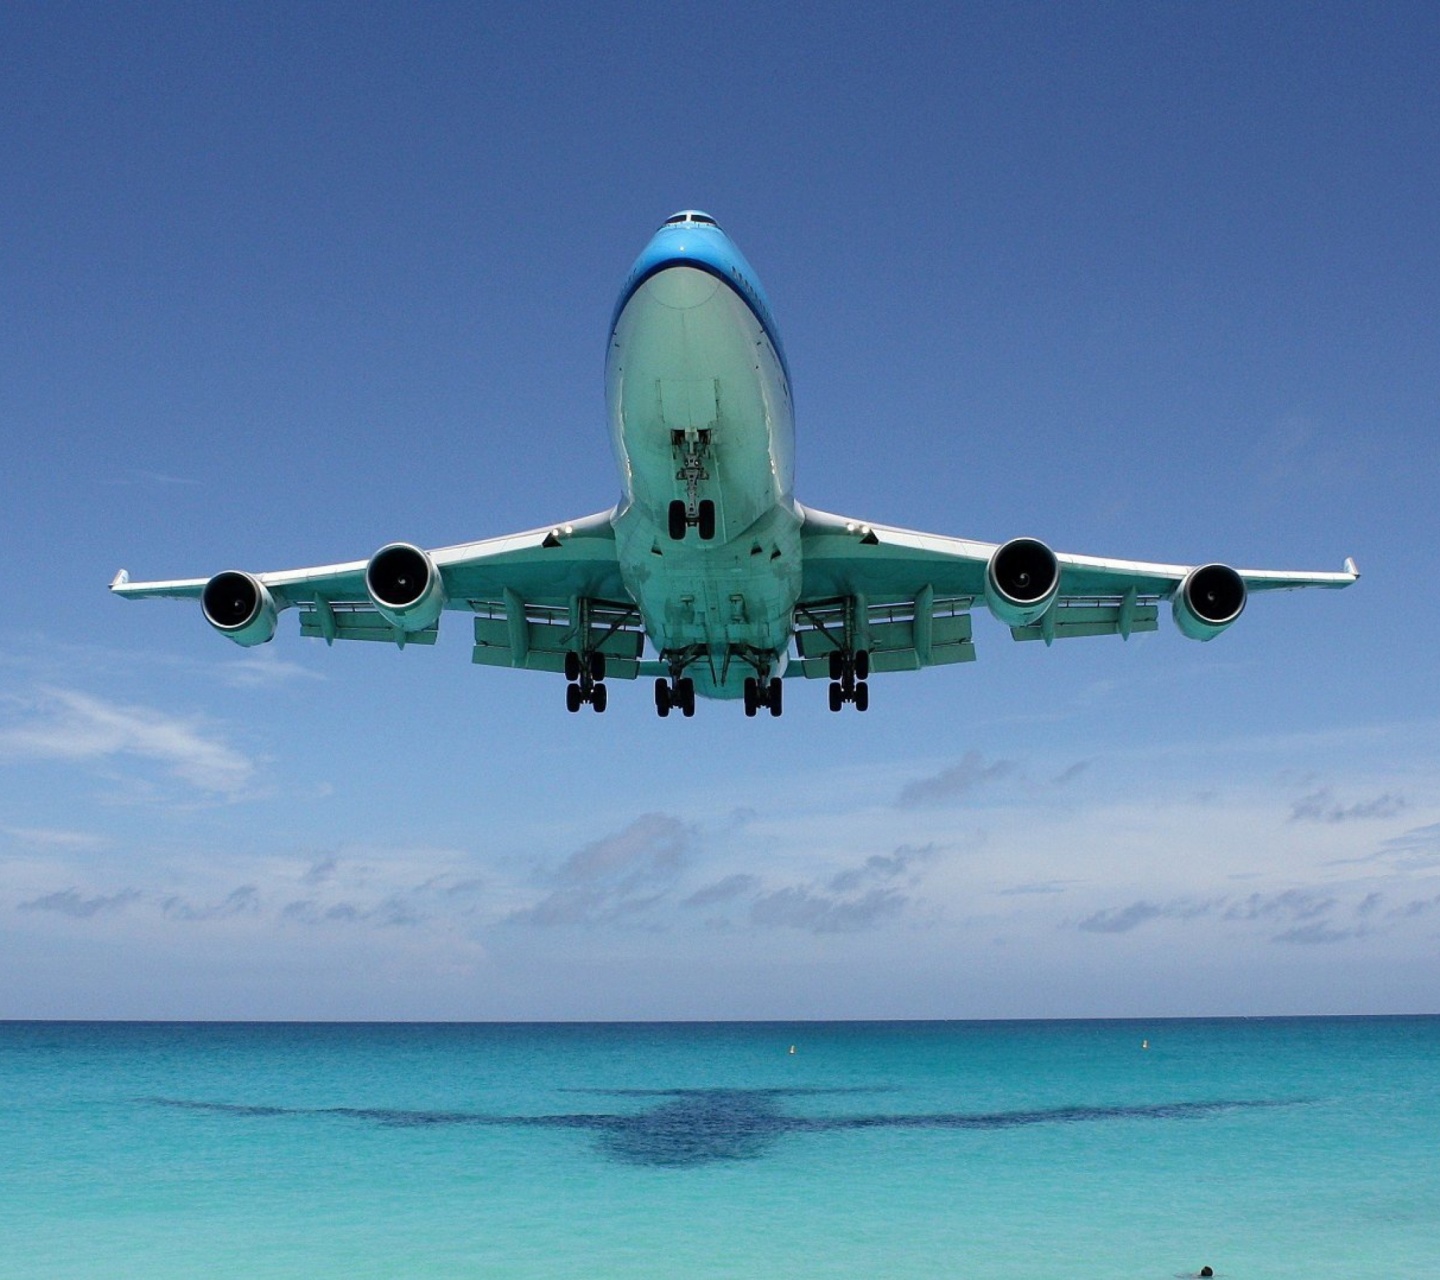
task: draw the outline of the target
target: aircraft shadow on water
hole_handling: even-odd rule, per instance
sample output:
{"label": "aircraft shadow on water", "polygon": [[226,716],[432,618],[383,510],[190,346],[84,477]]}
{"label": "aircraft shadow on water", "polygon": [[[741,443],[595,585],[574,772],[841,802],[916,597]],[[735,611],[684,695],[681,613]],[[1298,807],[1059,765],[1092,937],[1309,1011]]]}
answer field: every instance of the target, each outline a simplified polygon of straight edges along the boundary
{"label": "aircraft shadow on water", "polygon": [[244,1118],[310,1117],[362,1121],[397,1128],[484,1126],[578,1130],[594,1133],[601,1153],[621,1163],[679,1168],[762,1157],[784,1136],[881,1129],[934,1130],[1001,1130],[1028,1126],[1132,1120],[1192,1119],[1220,1113],[1297,1105],[1297,1100],[1213,1100],[1106,1106],[1075,1105],[1040,1109],[987,1112],[896,1113],[870,1112],[828,1115],[793,1114],[782,1109],[784,1099],[878,1092],[870,1089],[666,1089],[578,1091],[618,1099],[655,1099],[655,1105],[642,1110],[506,1116],[465,1111],[351,1107],[299,1108],[154,1098],[141,1101],[170,1108]]}

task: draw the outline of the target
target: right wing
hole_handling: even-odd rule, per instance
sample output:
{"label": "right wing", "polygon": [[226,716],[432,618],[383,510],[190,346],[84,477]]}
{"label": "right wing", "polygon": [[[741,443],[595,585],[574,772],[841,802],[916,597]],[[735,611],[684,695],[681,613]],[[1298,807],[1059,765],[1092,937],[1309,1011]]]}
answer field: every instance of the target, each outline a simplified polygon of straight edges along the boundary
{"label": "right wing", "polygon": [[[797,643],[806,677],[829,678],[831,651],[866,648],[875,671],[897,671],[975,659],[969,613],[974,606],[987,607],[1008,624],[1014,640],[1061,639],[1156,630],[1159,603],[1171,601],[1182,632],[1196,639],[1211,639],[1237,618],[1248,593],[1313,587],[1344,588],[1360,576],[1351,559],[1340,572],[1299,572],[1182,565],[1055,553],[1030,539],[1015,539],[1039,549],[1036,577],[1046,574],[1051,585],[1032,608],[997,596],[988,583],[990,566],[1003,545],[949,537],[864,522],[802,506],[803,589],[797,611]],[[1208,620],[1197,615],[1191,595],[1193,589],[1233,594],[1233,603]]]}
{"label": "right wing", "polygon": [[[133,583],[122,569],[110,586],[115,595],[133,599],[155,597],[201,600],[206,619],[242,646],[263,643],[274,636],[278,612],[297,607],[303,636],[378,641],[398,644],[434,644],[442,610],[463,611],[475,615],[475,662],[563,672],[568,652],[604,652],[609,676],[635,679],[643,638],[639,615],[625,590],[618,567],[611,510],[546,528],[426,551],[395,543],[368,559],[309,568],[249,574],[231,571],[210,577]],[[390,605],[384,607],[367,586],[367,575]],[[394,551],[388,583],[383,556]]]}

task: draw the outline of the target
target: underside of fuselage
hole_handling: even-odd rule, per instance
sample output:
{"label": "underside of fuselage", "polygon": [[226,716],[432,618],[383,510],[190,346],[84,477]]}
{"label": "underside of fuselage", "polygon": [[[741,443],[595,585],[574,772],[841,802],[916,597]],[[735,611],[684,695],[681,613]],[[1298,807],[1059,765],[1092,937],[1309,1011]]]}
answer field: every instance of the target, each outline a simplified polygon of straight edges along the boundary
{"label": "underside of fuselage", "polygon": [[624,495],[613,520],[621,578],[641,613],[649,640],[676,680],[690,679],[695,693],[713,697],[741,697],[748,677],[764,688],[783,673],[801,581],[800,518],[792,497],[793,420],[784,358],[744,262],[717,227],[662,228],[639,262],[616,311],[607,354],[607,399],[612,439]]}

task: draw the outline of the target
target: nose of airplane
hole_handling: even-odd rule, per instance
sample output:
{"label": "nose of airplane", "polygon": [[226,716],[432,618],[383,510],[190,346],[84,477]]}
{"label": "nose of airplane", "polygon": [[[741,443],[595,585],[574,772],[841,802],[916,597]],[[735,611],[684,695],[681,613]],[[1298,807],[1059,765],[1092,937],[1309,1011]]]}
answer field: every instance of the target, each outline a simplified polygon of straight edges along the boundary
{"label": "nose of airplane", "polygon": [[709,272],[688,266],[675,265],[658,272],[649,282],[649,291],[653,299],[662,305],[679,310],[688,310],[705,304],[714,296],[719,286],[717,278]]}

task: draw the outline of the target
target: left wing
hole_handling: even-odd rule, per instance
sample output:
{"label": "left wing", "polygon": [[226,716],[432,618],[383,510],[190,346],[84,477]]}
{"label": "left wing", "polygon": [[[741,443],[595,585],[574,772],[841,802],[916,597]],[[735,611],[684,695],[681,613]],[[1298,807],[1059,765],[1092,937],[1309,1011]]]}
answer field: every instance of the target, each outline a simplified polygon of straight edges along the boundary
{"label": "left wing", "polygon": [[122,569],[110,589],[124,598],[197,598],[210,625],[244,646],[260,644],[274,637],[279,612],[298,607],[302,634],[332,641],[342,639],[434,644],[442,611],[457,610],[475,614],[475,662],[561,672],[568,652],[604,652],[610,676],[635,678],[643,637],[639,617],[624,588],[618,566],[610,510],[583,519],[516,534],[426,551],[402,542],[389,544],[367,560],[254,574],[231,570],[211,577],[134,583]]}
{"label": "left wing", "polygon": [[797,612],[797,639],[806,676],[831,675],[830,652],[869,651],[869,665],[876,671],[912,669],[937,663],[974,660],[969,610],[982,602],[1021,640],[1065,638],[1156,630],[1159,602],[1170,600],[1178,627],[1189,637],[1208,641],[1238,619],[1250,592],[1308,587],[1346,588],[1360,576],[1350,558],[1341,573],[1235,570],[1223,565],[1191,566],[1058,554],[1036,539],[1022,538],[999,544],[944,537],[854,520],[802,507],[803,590]]}

